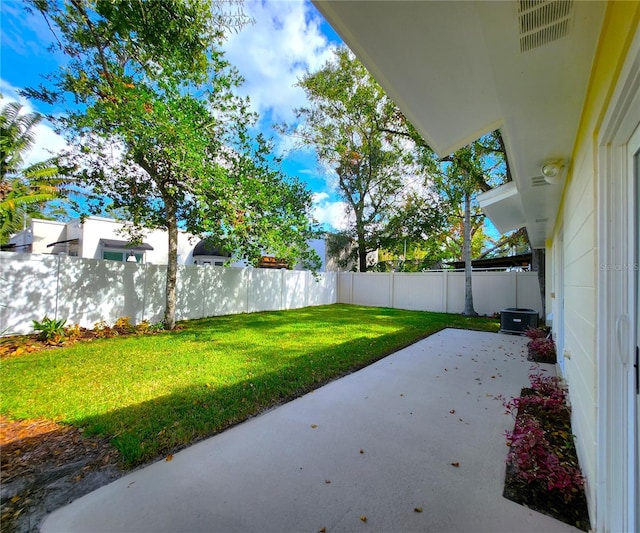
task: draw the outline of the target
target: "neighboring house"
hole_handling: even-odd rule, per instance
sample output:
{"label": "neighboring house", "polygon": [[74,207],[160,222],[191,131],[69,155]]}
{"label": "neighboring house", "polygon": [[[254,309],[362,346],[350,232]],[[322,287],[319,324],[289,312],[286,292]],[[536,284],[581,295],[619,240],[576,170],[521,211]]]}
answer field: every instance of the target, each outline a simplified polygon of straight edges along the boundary
{"label": "neighboring house", "polygon": [[[134,261],[149,264],[168,264],[168,241],[166,232],[162,230],[146,231],[141,243],[131,245],[123,223],[111,219],[99,217],[87,217],[82,224],[79,218],[67,223],[40,219],[32,219],[30,227],[12,236],[5,250],[25,253],[63,255],[87,258],[121,261]],[[178,231],[178,264],[185,265],[222,266],[229,260],[230,254],[187,232]],[[322,260],[322,268],[318,271],[324,271],[326,263],[324,240],[318,239],[310,242],[311,247],[316,250]],[[265,257],[261,266],[269,268],[282,268],[281,263],[273,262],[273,258]],[[245,262],[232,262],[231,266],[246,266]]]}
{"label": "neighboring house", "polygon": [[576,443],[586,483],[592,525],[600,532],[640,531],[639,466],[638,372],[640,217],[640,2],[522,0],[506,2],[340,2],[313,0],[316,6],[389,94],[439,156],[445,156],[493,129],[501,128],[514,181],[482,195],[479,203],[501,232],[525,226],[534,247],[546,249],[546,303],[559,349],[559,370],[568,382]]}
{"label": "neighboring house", "polygon": [[[99,217],[87,217],[82,224],[79,218],[66,223],[32,218],[31,227],[11,237],[10,242],[16,244],[14,251],[42,254],[64,255],[87,258],[126,261],[132,255],[138,263],[168,264],[168,245],[166,232],[160,230],[146,231],[141,244],[129,245],[129,237],[124,231],[124,224],[111,219]],[[178,232],[178,264],[194,264],[193,251],[199,239],[185,232]]]}

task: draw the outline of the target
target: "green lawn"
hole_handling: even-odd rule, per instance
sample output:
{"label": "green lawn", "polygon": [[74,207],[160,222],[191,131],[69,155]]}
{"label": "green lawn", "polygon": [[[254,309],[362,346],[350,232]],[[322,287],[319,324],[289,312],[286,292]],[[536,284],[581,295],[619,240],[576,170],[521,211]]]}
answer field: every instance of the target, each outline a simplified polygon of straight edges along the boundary
{"label": "green lawn", "polygon": [[124,462],[129,467],[152,459],[228,427],[280,402],[294,398],[338,376],[366,365],[445,327],[498,331],[499,323],[494,319],[464,317],[459,315],[352,306],[338,304],[290,311],[235,315],[185,322],[181,331],[143,336],[97,340],[72,346],[4,359],[1,363],[2,402],[0,412],[11,419],[46,418],[84,428],[86,434],[110,435]]}

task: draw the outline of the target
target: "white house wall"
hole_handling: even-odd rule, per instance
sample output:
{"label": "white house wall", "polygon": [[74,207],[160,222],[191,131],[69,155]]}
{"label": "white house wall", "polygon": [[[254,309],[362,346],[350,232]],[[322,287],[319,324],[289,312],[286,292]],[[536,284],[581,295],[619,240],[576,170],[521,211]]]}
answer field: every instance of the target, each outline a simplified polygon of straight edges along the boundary
{"label": "white house wall", "polygon": [[[128,234],[121,232],[122,224],[113,220],[97,218],[87,218],[82,227],[82,245],[81,256],[87,258],[102,259],[102,248],[100,244],[100,239],[129,240]],[[145,262],[153,264],[168,264],[168,250],[167,233],[162,230],[154,230],[145,233],[142,240],[154,248],[145,252]],[[192,250],[198,240],[186,233],[178,232],[178,264],[188,264],[192,262]]]}
{"label": "white house wall", "polygon": [[[562,334],[564,341],[564,375],[570,384],[569,388],[576,443],[584,473],[589,480],[596,480],[596,411],[597,407],[596,380],[596,311],[597,253],[594,171],[593,167],[594,155],[592,145],[584,145],[573,163],[570,182],[565,191],[561,223],[564,238],[557,233],[554,240],[562,249],[551,253],[564,258],[562,262],[554,262],[554,282],[552,304],[554,317],[561,317],[560,305],[564,298],[564,326],[554,319],[554,325],[565,328]],[[590,483],[588,487],[590,501],[595,501],[595,483]],[[564,266],[564,273],[556,271]]]}
{"label": "white house wall", "polygon": [[33,236],[32,247],[32,253],[45,254],[51,254],[51,249],[46,246],[58,241],[67,239],[66,232],[66,225],[61,222],[45,220],[34,220],[32,222],[32,232]]}

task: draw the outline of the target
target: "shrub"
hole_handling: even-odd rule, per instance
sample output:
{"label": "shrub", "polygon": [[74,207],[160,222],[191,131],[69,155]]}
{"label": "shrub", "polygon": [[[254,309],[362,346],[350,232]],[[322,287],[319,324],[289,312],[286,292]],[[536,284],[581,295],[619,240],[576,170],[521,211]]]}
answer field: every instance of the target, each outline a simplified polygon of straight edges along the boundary
{"label": "shrub", "polygon": [[118,336],[118,332],[114,329],[109,326],[104,320],[99,320],[101,321],[96,322],[93,329],[94,333],[97,338],[109,338],[113,337]]}
{"label": "shrub", "polygon": [[567,403],[567,390],[560,378],[535,374],[530,376],[531,388],[523,390],[522,395],[505,403],[505,407],[515,418],[514,430],[505,432],[510,450],[507,457],[507,462],[513,469],[517,477],[529,484],[536,484],[561,495],[565,503],[573,499],[584,488],[584,480],[576,460],[571,458],[574,449],[570,427],[570,409]]}
{"label": "shrub", "polygon": [[65,341],[65,331],[64,326],[66,322],[66,319],[54,320],[45,316],[41,322],[35,320],[32,322],[34,331],[40,332],[37,337],[39,340],[44,341],[50,344],[59,344]]}
{"label": "shrub", "polygon": [[149,322],[147,321],[143,321],[135,325],[135,332],[138,334],[143,335],[149,333],[151,330],[151,326]]}
{"label": "shrub", "polygon": [[73,340],[78,339],[82,337],[82,329],[79,324],[75,324],[64,328],[64,332],[67,338],[71,340]]}
{"label": "shrub", "polygon": [[552,339],[542,338],[535,338],[528,342],[528,347],[530,356],[529,359],[540,362],[552,363],[556,363],[556,353],[555,344]]}
{"label": "shrub", "polygon": [[541,328],[533,328],[529,327],[525,332],[525,334],[528,338],[532,340],[537,339],[542,339],[546,338],[548,333],[545,329]]}
{"label": "shrub", "polygon": [[130,321],[130,317],[121,317],[116,320],[112,328],[116,330],[120,333],[130,333],[134,332],[136,328],[132,325]]}

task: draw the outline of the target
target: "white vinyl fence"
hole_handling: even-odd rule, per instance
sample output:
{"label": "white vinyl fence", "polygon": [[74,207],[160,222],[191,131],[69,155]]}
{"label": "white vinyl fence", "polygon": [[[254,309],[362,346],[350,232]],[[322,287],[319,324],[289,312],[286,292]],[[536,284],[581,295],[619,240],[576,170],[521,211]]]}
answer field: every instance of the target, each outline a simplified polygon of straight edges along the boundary
{"label": "white vinyl fence", "polygon": [[[461,313],[464,308],[465,279],[464,272],[447,271],[436,271],[420,273],[358,273],[344,272],[338,274],[338,302],[358,305],[453,313]],[[538,281],[536,272],[474,272],[472,278],[474,308],[480,315],[491,315],[505,308],[514,307],[535,309],[541,316],[542,310]]]}
{"label": "white vinyl fence", "polygon": [[[45,316],[54,319],[66,319],[68,324],[77,323],[90,329],[97,321],[104,320],[111,325],[117,318],[128,316],[134,324],[146,320],[154,324],[162,320],[165,301],[166,266],[108,261],[61,256],[0,252],[0,335],[31,333],[33,320],[40,320]],[[251,312],[290,309],[336,303],[336,273],[320,273],[317,281],[310,272],[243,268],[178,266],[177,299],[177,320]]]}

